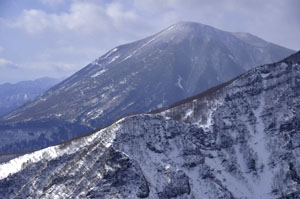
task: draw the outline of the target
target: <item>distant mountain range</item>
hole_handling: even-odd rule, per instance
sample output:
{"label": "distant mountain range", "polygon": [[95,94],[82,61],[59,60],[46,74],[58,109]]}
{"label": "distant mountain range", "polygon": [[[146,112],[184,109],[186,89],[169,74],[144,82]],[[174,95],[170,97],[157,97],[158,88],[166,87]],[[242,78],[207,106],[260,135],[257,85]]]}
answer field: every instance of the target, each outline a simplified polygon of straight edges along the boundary
{"label": "distant mountain range", "polygon": [[87,136],[17,158],[0,166],[0,197],[5,198],[53,198],[57,196],[64,198],[127,198],[175,199],[216,198],[233,199],[237,198],[254,199],[269,199],[278,198],[285,199],[300,198],[300,163],[299,159],[300,147],[300,51],[299,52],[277,63],[259,66],[234,79],[195,96],[176,103],[167,109],[158,110],[155,114],[143,114],[126,117],[114,123],[110,126]]}
{"label": "distant mountain range", "polygon": [[167,106],[179,100],[192,96],[237,76],[255,66],[278,61],[289,55],[295,51],[268,42],[247,33],[233,33],[224,31],[205,25],[189,22],[182,22],[174,25],[150,37],[128,44],[116,47],[61,83],[55,86],[33,101],[11,112],[0,121],[0,152],[11,152],[33,150],[56,144],[83,134],[100,127],[110,124],[116,119],[128,114],[144,112]]}
{"label": "distant mountain range", "polygon": [[16,83],[13,84],[9,83],[1,84],[0,87],[0,117],[6,114],[20,106],[34,99],[38,96],[40,95],[51,87],[63,80],[54,78],[44,77],[45,78],[40,78],[35,80],[29,81],[23,81]]}

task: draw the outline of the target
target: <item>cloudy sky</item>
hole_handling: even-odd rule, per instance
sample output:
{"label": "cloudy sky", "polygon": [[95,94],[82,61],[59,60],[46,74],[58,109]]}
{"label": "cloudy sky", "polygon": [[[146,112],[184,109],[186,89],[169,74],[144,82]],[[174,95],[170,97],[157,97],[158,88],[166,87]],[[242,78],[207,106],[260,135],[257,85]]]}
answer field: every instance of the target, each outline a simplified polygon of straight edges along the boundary
{"label": "cloudy sky", "polygon": [[72,74],[115,46],[137,40],[155,33],[179,21],[193,21],[213,26],[217,28],[229,31],[249,32],[274,43],[296,50],[300,50],[300,0],[295,0],[0,0],[0,83],[39,78],[43,76],[58,77],[67,76]]}

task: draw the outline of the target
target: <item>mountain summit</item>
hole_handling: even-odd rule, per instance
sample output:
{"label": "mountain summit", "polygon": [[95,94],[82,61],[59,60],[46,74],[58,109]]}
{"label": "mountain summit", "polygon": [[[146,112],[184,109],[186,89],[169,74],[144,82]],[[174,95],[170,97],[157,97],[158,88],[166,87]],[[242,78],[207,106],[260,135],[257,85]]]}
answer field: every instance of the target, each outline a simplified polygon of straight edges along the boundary
{"label": "mountain summit", "polygon": [[293,51],[262,40],[249,34],[241,33],[232,33],[224,31],[205,25],[189,22],[182,22],[174,25],[150,37],[132,43],[119,46],[113,49],[44,94],[32,102],[6,115],[0,123],[0,152],[5,152],[29,150],[41,148],[61,142],[95,129],[110,124],[119,117],[138,112],[145,112],[162,107],[168,106],[177,101],[196,94],[239,75],[254,66],[277,61],[293,53]]}

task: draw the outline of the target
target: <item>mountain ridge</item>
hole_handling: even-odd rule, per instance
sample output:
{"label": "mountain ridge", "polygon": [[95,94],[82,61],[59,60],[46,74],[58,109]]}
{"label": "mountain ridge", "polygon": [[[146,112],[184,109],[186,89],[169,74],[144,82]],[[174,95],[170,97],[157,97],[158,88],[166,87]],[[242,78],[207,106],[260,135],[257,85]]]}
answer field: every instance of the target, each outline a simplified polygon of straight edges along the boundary
{"label": "mountain ridge", "polygon": [[[47,92],[31,103],[16,110],[5,116],[0,122],[0,132],[2,136],[0,144],[0,152],[27,150],[32,150],[49,146],[64,141],[109,124],[117,118],[136,112],[146,112],[167,106],[182,99],[192,96],[218,84],[229,80],[254,66],[277,59],[282,59],[294,51],[283,48],[271,47],[261,49],[248,44],[230,33],[207,26],[195,23],[184,23],[171,26],[159,33],[142,40],[114,48],[87,66]],[[10,140],[13,134],[16,140]]]}
{"label": "mountain ridge", "polygon": [[0,117],[1,117],[7,114],[17,108],[31,101],[35,98],[40,95],[51,87],[60,82],[62,80],[60,79],[52,78],[48,77],[44,77],[34,80],[22,81],[15,83],[5,83],[0,85],[0,94],[1,98],[0,103]]}
{"label": "mountain ridge", "polygon": [[113,197],[126,198],[184,198],[188,199],[201,198],[298,198],[300,194],[299,189],[300,185],[299,178],[300,169],[299,158],[299,138],[300,76],[299,52],[289,58],[290,62],[285,60],[272,64],[263,65],[252,69],[221,88],[190,100],[156,114],[144,114],[131,116],[121,119],[104,129],[89,136],[61,145],[52,147],[15,159],[8,163],[0,165],[0,192],[3,197],[25,197],[34,198],[39,197],[50,198],[58,194],[62,197],[109,198]]}

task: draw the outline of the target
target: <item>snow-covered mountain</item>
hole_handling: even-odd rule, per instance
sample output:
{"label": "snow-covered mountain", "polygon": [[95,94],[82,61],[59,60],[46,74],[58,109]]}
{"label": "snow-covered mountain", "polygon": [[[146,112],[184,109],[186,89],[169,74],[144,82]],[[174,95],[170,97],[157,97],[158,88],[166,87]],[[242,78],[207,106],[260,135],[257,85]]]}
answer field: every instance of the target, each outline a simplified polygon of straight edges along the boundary
{"label": "snow-covered mountain", "polygon": [[85,133],[91,130],[110,124],[116,119],[128,114],[144,112],[169,105],[177,101],[194,95],[220,83],[229,80],[254,66],[280,60],[293,52],[293,51],[265,41],[246,33],[232,33],[219,30],[212,27],[196,23],[185,22],[176,24],[148,38],[132,43],[116,47],[60,84],[54,87],[34,101],[6,115],[0,123],[0,152],[22,151],[46,147]]}
{"label": "snow-covered mountain", "polygon": [[274,198],[300,198],[300,87],[300,52],[278,63],[265,65],[255,68],[235,79],[193,97],[177,103],[167,110],[155,111],[158,113],[136,115],[123,118],[110,126],[92,134],[57,146],[51,147],[14,159],[7,163],[0,165],[0,193],[2,198],[147,198],[155,199],[162,198],[212,198],[236,198],[263,199]]}
{"label": "snow-covered mountain", "polygon": [[48,89],[61,81],[60,79],[45,77],[44,78],[40,78],[35,80],[29,81],[22,81],[14,84],[8,83],[7,83],[0,85],[0,117],[6,114],[20,106],[32,100],[43,93],[44,92]]}

